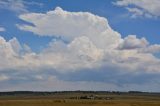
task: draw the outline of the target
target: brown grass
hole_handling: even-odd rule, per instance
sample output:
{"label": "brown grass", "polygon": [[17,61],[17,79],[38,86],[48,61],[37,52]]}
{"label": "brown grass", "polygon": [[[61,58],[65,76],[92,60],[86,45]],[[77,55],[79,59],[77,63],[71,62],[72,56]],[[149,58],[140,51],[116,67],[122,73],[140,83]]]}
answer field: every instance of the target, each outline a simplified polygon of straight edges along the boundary
{"label": "brown grass", "polygon": [[[76,100],[78,99],[69,99],[70,97],[74,97],[79,96],[84,94],[74,94],[76,95],[70,94],[63,94],[65,95],[61,95],[43,96],[0,96],[0,106],[160,106],[160,96],[150,95],[129,95],[124,94],[120,95],[113,94],[109,95],[111,94],[98,95],[102,97],[104,96],[111,97],[114,99],[108,100],[98,100],[82,99]],[[86,95],[85,93],[84,95]],[[89,93],[88,95],[90,95]]]}
{"label": "brown grass", "polygon": [[135,100],[137,99],[131,100],[79,100],[63,99],[52,99],[54,100],[50,99],[25,99],[27,100],[23,99],[25,100],[0,100],[0,106],[160,106],[160,101],[156,100],[152,100],[148,101],[144,100]]}

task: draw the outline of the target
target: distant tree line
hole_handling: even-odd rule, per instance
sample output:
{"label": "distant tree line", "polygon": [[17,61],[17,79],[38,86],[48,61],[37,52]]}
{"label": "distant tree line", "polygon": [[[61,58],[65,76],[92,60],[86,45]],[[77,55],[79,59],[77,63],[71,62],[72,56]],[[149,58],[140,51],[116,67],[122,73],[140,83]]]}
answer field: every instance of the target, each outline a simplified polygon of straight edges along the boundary
{"label": "distant tree line", "polygon": [[[79,91],[60,91],[48,92],[34,91],[19,91],[5,92],[0,92],[0,96],[9,95],[15,96],[13,95],[17,96],[18,95],[31,95],[40,96],[40,95],[44,96],[47,95],[45,96],[49,95],[62,94],[71,94],[75,93],[82,94],[120,94],[118,95],[123,94],[138,94],[136,93],[141,94],[145,94],[149,93],[152,94],[149,92],[133,91],[124,92],[116,91],[83,91],[77,90]],[[154,94],[160,94],[160,93],[151,93]]]}

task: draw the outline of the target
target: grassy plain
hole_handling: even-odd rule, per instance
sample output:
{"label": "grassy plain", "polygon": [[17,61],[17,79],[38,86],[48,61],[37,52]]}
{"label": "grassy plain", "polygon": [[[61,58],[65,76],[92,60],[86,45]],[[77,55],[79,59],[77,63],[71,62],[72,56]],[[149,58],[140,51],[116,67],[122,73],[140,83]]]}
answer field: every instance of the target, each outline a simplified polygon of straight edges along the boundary
{"label": "grassy plain", "polygon": [[[158,94],[130,94],[126,93],[118,94],[111,94],[113,93],[106,94],[100,93],[102,94],[86,93],[61,93],[63,94],[45,95],[41,95],[37,96],[31,95],[20,95],[0,96],[0,106],[160,106],[160,95]],[[78,99],[74,98],[73,100],[73,97],[78,97],[83,96],[86,95],[95,95],[99,97],[106,97],[110,99]]]}

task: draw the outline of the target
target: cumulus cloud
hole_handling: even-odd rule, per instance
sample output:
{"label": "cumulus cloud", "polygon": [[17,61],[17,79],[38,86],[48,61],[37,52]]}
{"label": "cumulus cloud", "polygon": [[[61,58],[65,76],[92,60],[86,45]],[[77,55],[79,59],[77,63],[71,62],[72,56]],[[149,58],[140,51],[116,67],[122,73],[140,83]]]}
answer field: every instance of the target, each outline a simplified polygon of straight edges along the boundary
{"label": "cumulus cloud", "polygon": [[20,46],[16,38],[14,38],[8,41],[8,42],[2,37],[0,37],[0,50],[1,48],[0,53],[0,61],[1,59],[0,64],[1,68],[0,69],[3,70],[3,69],[9,67],[7,66],[12,66],[13,65],[14,67],[15,60],[14,62],[14,58],[16,58],[16,56],[19,56],[17,52],[19,51],[19,46]]}
{"label": "cumulus cloud", "polygon": [[[77,70],[85,68],[90,68],[99,67],[103,65],[110,64],[114,64],[120,67],[126,67],[131,69],[138,70],[142,69],[144,65],[138,65],[141,64],[149,64],[150,61],[154,61],[157,68],[159,63],[159,59],[153,56],[151,52],[139,52],[140,50],[145,51],[151,51],[151,47],[154,45],[149,45],[149,42],[144,38],[139,39],[134,35],[130,35],[123,39],[119,33],[115,31],[110,27],[106,18],[97,16],[87,12],[69,12],[64,10],[58,7],[54,10],[50,11],[46,13],[31,13],[20,15],[20,19],[28,22],[33,25],[23,24],[25,25],[17,25],[21,30],[30,31],[40,36],[45,36],[62,37],[62,39],[57,41],[52,41],[49,45],[49,47],[45,49],[39,54],[35,54],[36,58],[33,59],[40,59],[41,61],[37,61],[37,64],[44,64],[47,66],[51,65],[54,69]],[[144,71],[153,72],[158,72],[154,66],[153,70],[149,70],[152,66],[149,67],[145,67]],[[68,40],[69,43],[64,43],[63,40]],[[134,64],[130,65],[131,64],[127,64],[133,61]],[[42,60],[45,62],[41,62]]]}
{"label": "cumulus cloud", "polygon": [[128,50],[128,49],[132,50],[136,50],[135,49],[139,51],[140,52],[146,53],[150,53],[154,54],[155,53],[159,53],[160,51],[160,45],[156,44],[152,45],[149,45],[149,43],[144,37],[140,39],[135,36],[137,35],[129,35],[123,39],[123,41],[119,44],[118,49],[124,50]]}
{"label": "cumulus cloud", "polygon": [[156,44],[149,46],[147,48],[143,48],[139,51],[141,52],[154,53],[159,53],[160,51],[160,45]]}
{"label": "cumulus cloud", "polygon": [[141,39],[136,38],[136,35],[129,35],[125,38],[124,38],[123,42],[119,45],[119,48],[122,49],[133,49],[140,48],[144,48],[149,44],[147,40],[145,38],[141,38]]}
{"label": "cumulus cloud", "polygon": [[135,18],[140,16],[150,18],[155,17],[159,17],[160,15],[160,11],[159,13],[160,9],[160,1],[158,0],[118,0],[112,3],[114,4],[121,7],[125,7],[129,12],[133,13],[133,15],[131,17]]}
{"label": "cumulus cloud", "polygon": [[[44,81],[46,85],[50,77],[55,76],[54,80],[50,80],[54,83],[55,79],[59,84],[62,80],[62,84],[69,84],[73,86],[76,83],[73,81],[86,82],[88,86],[90,81],[95,81],[97,85],[109,84],[113,84],[114,88],[116,86],[129,84],[130,85],[135,84],[139,84],[138,78],[140,81],[142,77],[145,77],[141,83],[142,85],[148,82],[153,83],[149,78],[154,80],[157,83],[160,73],[159,69],[160,59],[154,56],[153,53],[159,52],[159,44],[152,45],[144,38],[137,38],[136,35],[130,35],[124,38],[121,38],[121,35],[110,27],[106,18],[97,16],[87,12],[69,12],[57,7],[57,8],[46,13],[29,13],[20,15],[20,19],[21,19],[32,24],[32,25],[25,24],[23,25],[18,25],[19,29],[32,32],[40,36],[48,36],[59,37],[62,39],[52,40],[48,45],[48,46],[38,53],[33,52],[30,47],[26,45],[21,45],[16,38],[7,41],[2,37],[0,37],[0,61],[0,72],[5,75],[8,75],[10,79],[23,82],[24,81]],[[131,76],[126,79],[124,78],[127,76]],[[134,80],[135,77],[137,80]],[[79,75],[76,77],[74,76]]]}
{"label": "cumulus cloud", "polygon": [[64,11],[62,8],[58,7],[54,10],[50,11],[46,13],[32,13],[20,15],[20,17],[19,18],[32,24],[33,25],[25,25],[27,24],[21,25],[17,25],[19,29],[27,31],[30,31],[41,36],[52,36],[57,37],[61,36],[64,39],[70,41],[72,41],[74,38],[82,36],[87,36],[97,47],[101,48],[105,48],[115,46],[120,42],[120,34],[112,29],[111,28],[108,23],[107,19],[103,17],[97,16],[87,12],[72,12]]}

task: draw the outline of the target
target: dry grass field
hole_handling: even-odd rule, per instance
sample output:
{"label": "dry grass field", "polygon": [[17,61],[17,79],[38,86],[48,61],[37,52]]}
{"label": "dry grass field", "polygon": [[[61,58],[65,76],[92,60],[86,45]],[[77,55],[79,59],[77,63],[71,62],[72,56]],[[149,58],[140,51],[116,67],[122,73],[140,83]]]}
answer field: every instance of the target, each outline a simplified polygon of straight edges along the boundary
{"label": "dry grass field", "polygon": [[117,100],[105,101],[89,100],[64,100],[66,101],[62,100],[53,100],[43,99],[37,100],[32,99],[28,99],[26,100],[1,100],[0,102],[0,106],[160,106],[160,101],[156,101],[152,100],[150,101],[146,101],[140,100],[142,101],[132,100]]}
{"label": "dry grass field", "polygon": [[58,95],[40,96],[23,96],[0,96],[0,106],[160,106],[160,96],[158,95],[141,95],[133,94],[135,95],[125,94],[120,94],[122,95],[116,94],[101,94],[97,96],[102,98],[106,96],[112,98],[110,99],[74,99],[70,97],[74,97],[82,95],[91,95],[89,94],[56,94]]}

